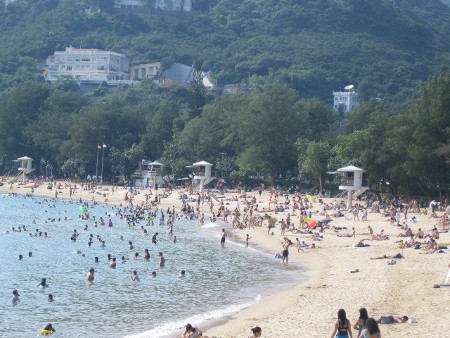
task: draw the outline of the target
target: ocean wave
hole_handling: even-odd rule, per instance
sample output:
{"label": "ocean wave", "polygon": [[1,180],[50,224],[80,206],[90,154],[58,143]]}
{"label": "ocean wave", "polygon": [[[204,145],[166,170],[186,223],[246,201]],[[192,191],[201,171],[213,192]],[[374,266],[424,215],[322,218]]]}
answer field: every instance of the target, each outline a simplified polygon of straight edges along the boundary
{"label": "ocean wave", "polygon": [[261,301],[261,296],[258,295],[255,299],[249,302],[240,304],[230,305],[224,308],[215,310],[208,312],[192,316],[188,318],[176,321],[165,323],[150,330],[144,332],[128,335],[123,338],[155,338],[164,337],[182,331],[187,323],[190,323],[194,326],[196,326],[207,321],[217,320],[222,318],[236,313]]}
{"label": "ocean wave", "polygon": [[207,224],[200,226],[203,228],[212,228],[220,226],[216,223],[212,222],[211,223],[207,223]]}

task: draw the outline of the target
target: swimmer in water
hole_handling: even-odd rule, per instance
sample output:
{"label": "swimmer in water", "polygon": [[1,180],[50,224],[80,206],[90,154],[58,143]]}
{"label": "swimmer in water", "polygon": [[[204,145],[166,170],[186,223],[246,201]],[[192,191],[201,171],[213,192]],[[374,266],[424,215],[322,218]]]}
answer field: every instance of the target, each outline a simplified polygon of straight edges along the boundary
{"label": "swimmer in water", "polygon": [[23,259],[23,255],[20,254],[19,256],[19,260],[22,260]]}
{"label": "swimmer in water", "polygon": [[53,333],[57,331],[53,328],[53,327],[51,323],[48,324],[48,326],[47,324],[43,330],[52,332]]}
{"label": "swimmer in water", "polygon": [[152,277],[156,277],[156,272],[154,270],[152,273]]}
{"label": "swimmer in water", "polygon": [[185,270],[182,270],[178,275],[179,278],[184,278],[185,276]]}
{"label": "swimmer in water", "polygon": [[19,296],[20,296],[17,290],[13,290],[12,294],[13,292],[12,302],[14,305],[18,303],[19,301],[20,303],[20,299]]}
{"label": "swimmer in water", "polygon": [[46,278],[42,278],[41,282],[37,285],[36,286],[36,287],[41,289],[45,288],[49,286],[46,282]]}
{"label": "swimmer in water", "polygon": [[152,243],[157,244],[157,240],[158,232],[156,233],[152,236]]}
{"label": "swimmer in water", "polygon": [[224,246],[225,244],[225,240],[227,236],[227,232],[226,234],[225,229],[222,229],[221,238],[221,246]]}
{"label": "swimmer in water", "polygon": [[115,269],[116,267],[116,258],[112,258],[112,259],[109,264],[109,267]]}
{"label": "swimmer in water", "polygon": [[158,257],[159,255],[160,261],[160,267],[164,267],[165,265],[165,259],[162,253],[163,252],[159,252]]}
{"label": "swimmer in water", "polygon": [[53,296],[54,295],[50,294],[48,296],[48,302],[53,302],[54,301]]}
{"label": "swimmer in water", "polygon": [[126,261],[125,257],[123,255],[121,259],[122,263],[125,263]]}
{"label": "swimmer in water", "polygon": [[91,282],[94,281],[94,272],[95,272],[94,268],[90,268],[89,272],[88,272],[86,277],[87,281]]}
{"label": "swimmer in water", "polygon": [[136,270],[134,270],[132,275],[131,278],[132,280],[136,282],[140,282],[140,279],[138,275]]}
{"label": "swimmer in water", "polygon": [[174,236],[173,241],[173,243],[176,243],[177,242],[177,238],[178,237]]}
{"label": "swimmer in water", "polygon": [[144,259],[147,260],[151,259],[150,258],[150,254],[148,249],[145,249],[144,255]]}
{"label": "swimmer in water", "polygon": [[31,250],[28,254],[28,258],[29,256],[31,259],[32,255],[32,253]]}
{"label": "swimmer in water", "polygon": [[97,257],[95,257],[95,263],[99,263],[99,258]]}

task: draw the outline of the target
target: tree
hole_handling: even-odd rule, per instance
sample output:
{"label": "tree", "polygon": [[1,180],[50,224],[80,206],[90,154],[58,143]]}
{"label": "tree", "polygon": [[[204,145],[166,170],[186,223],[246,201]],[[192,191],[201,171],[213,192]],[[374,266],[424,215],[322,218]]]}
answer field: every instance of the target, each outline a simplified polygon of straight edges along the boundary
{"label": "tree", "polygon": [[203,106],[205,105],[206,101],[206,90],[204,86],[203,81],[204,75],[201,69],[201,63],[195,63],[193,74],[193,78],[190,84],[190,115],[193,117],[197,117],[201,115],[203,110]]}
{"label": "tree", "polygon": [[304,156],[298,158],[299,171],[314,180],[318,181],[319,187],[319,192],[322,193],[323,189],[323,184],[326,173],[328,169],[328,160],[331,156],[331,151],[332,149],[329,143],[325,141],[312,141],[307,144],[306,151],[304,148],[306,144],[300,140],[297,143],[300,153],[304,154]]}
{"label": "tree", "polygon": [[240,137],[244,142],[244,148],[237,160],[240,167],[255,168],[262,168],[268,172],[273,183],[279,173],[285,173],[287,170],[295,168],[296,158],[295,140],[300,133],[305,122],[301,117],[298,111],[298,94],[293,90],[284,85],[274,85],[253,96],[249,103],[248,111],[244,113],[239,124]]}
{"label": "tree", "polygon": [[132,173],[137,169],[140,162],[143,158],[144,153],[142,147],[138,145],[133,144],[129,149],[123,150],[113,147],[110,148],[110,152],[113,174],[117,174],[123,175],[127,178],[130,178]]}

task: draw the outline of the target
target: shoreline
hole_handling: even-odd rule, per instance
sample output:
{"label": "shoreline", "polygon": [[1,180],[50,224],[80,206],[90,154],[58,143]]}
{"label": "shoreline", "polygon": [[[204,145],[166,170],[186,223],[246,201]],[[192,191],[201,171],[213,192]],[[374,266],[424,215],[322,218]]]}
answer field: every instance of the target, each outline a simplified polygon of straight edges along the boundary
{"label": "shoreline", "polygon": [[[449,253],[425,255],[411,248],[401,250],[394,241],[402,230],[390,224],[380,213],[369,213],[367,221],[354,221],[345,217],[333,218],[332,225],[347,228],[338,233],[344,233],[355,227],[356,237],[338,237],[336,232],[326,229],[323,242],[316,242],[319,248],[298,253],[291,247],[289,261],[308,268],[301,273],[308,279],[287,290],[263,297],[260,302],[222,319],[200,327],[206,336],[231,337],[241,338],[250,335],[250,327],[259,326],[263,328],[263,337],[285,338],[310,336],[321,337],[331,334],[339,308],[344,308],[352,324],[356,321],[359,307],[366,307],[370,317],[378,318],[382,315],[408,315],[417,318],[418,324],[404,324],[384,325],[380,327],[383,337],[412,336],[416,335],[435,336],[450,330],[450,323],[442,316],[437,316],[443,309],[450,308],[450,294],[444,289],[433,289],[434,284],[443,283],[448,270]],[[248,246],[255,245],[258,250],[273,254],[281,251],[279,226],[273,230],[275,235],[267,235],[267,226],[241,230],[230,228],[230,235],[243,243],[247,232],[252,238]],[[110,185],[91,191],[78,191],[70,200],[67,188],[59,189],[59,197],[76,202],[81,197],[83,201],[127,205],[123,198],[127,188],[120,188],[112,194]],[[352,248],[352,244],[367,237],[368,224],[378,233],[383,230],[390,240],[369,242],[371,246],[366,248]],[[179,193],[185,193],[185,189],[175,189],[168,198],[162,198],[158,208],[166,209],[175,205],[178,212],[180,204]],[[417,223],[408,223],[415,233],[419,227],[427,231],[438,221],[426,215],[409,213],[419,218]],[[387,265],[385,260],[372,260],[368,258],[386,255],[394,255],[401,252],[406,259],[398,260],[396,265]],[[259,205],[266,208],[269,204],[269,192],[264,191],[261,197],[255,192],[246,193],[250,198],[255,196]],[[9,185],[0,186],[0,192],[25,194],[30,193],[29,186],[14,187],[9,191]],[[34,195],[53,199],[55,190],[47,190],[46,183],[35,189]],[[302,241],[312,242],[309,235],[286,233],[293,242],[297,236]],[[314,203],[313,219],[323,219],[319,214],[321,206]],[[450,233],[442,233],[438,243],[450,243]],[[134,195],[134,205],[145,200],[145,194]],[[271,216],[279,220],[287,214],[270,212]],[[205,216],[210,215],[207,203],[201,209]],[[237,193],[227,193],[222,197],[227,201]],[[294,224],[298,226],[297,216],[292,216]],[[350,269],[358,269],[359,273],[349,273]],[[323,199],[330,204],[333,199]],[[233,201],[229,205],[231,211]]]}

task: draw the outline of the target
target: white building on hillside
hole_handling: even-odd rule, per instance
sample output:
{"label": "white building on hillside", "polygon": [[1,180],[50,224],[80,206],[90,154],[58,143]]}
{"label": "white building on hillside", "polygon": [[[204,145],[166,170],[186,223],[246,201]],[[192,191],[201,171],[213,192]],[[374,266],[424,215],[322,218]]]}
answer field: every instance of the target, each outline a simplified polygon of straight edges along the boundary
{"label": "white building on hillside", "polygon": [[129,80],[129,61],[125,55],[109,51],[104,51],[96,49],[78,49],[71,47],[67,47],[65,51],[55,51],[54,54],[47,58],[46,69],[44,73],[46,80],[52,81],[62,76],[69,76],[84,82],[100,82],[104,81],[108,82],[124,80]]}
{"label": "white building on hillside", "polygon": [[358,98],[358,94],[355,92],[353,84],[345,87],[345,91],[341,91],[335,92],[333,91],[334,100],[333,109],[336,111],[341,111],[347,113],[359,105]]}
{"label": "white building on hillside", "polygon": [[[181,11],[188,12],[192,11],[192,0],[154,0],[153,8],[163,10]],[[142,0],[114,0],[114,8],[137,9],[147,6],[146,1]]]}

